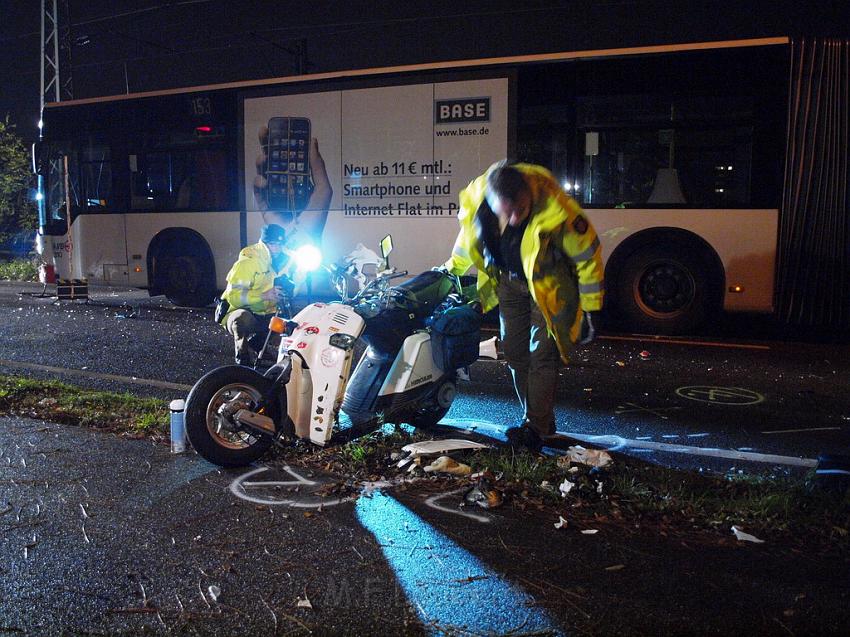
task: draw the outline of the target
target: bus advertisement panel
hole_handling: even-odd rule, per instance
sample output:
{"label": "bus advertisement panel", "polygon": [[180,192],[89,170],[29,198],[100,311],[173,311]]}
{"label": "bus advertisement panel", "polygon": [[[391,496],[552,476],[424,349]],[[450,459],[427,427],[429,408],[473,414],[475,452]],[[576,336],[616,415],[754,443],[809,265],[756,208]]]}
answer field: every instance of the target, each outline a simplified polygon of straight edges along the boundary
{"label": "bus advertisement panel", "polygon": [[[277,222],[287,229],[293,245],[306,240],[320,241],[326,260],[337,261],[360,243],[374,250],[384,235],[392,233],[395,241],[394,266],[414,273],[434,266],[448,258],[457,230],[458,192],[508,151],[508,78],[442,82],[248,98],[244,99],[244,186],[248,241],[255,241],[263,222]],[[316,174],[311,184],[310,165],[319,173],[323,162],[332,194],[327,215],[310,191],[321,186]]]}

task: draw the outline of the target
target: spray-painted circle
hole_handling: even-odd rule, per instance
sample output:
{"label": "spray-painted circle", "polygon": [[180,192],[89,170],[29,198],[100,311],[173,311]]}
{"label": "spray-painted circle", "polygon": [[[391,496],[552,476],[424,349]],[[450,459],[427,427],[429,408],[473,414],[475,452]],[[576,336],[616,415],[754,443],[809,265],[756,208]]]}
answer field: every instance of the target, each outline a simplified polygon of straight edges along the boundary
{"label": "spray-painted circle", "polygon": [[760,403],[764,401],[764,396],[754,391],[742,388],[734,387],[699,386],[687,386],[676,389],[676,394],[686,399],[715,404],[732,405],[750,405]]}

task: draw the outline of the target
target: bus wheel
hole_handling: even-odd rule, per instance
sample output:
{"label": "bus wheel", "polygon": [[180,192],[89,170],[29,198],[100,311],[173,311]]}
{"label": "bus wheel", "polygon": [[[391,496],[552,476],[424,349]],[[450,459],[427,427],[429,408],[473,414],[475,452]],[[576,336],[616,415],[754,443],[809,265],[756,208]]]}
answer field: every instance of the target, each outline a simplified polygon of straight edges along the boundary
{"label": "bus wheel", "polygon": [[689,249],[668,245],[656,245],[641,247],[626,260],[611,292],[616,308],[632,330],[660,334],[680,334],[692,331],[713,316],[719,309],[719,302],[716,297],[717,278],[712,276],[714,269],[697,248]]}
{"label": "bus wheel", "polygon": [[212,265],[204,263],[204,259],[194,254],[182,254],[180,255],[167,255],[161,259],[158,269],[159,287],[169,301],[178,306],[199,307],[207,306],[213,301],[215,294],[215,288],[210,276]]}

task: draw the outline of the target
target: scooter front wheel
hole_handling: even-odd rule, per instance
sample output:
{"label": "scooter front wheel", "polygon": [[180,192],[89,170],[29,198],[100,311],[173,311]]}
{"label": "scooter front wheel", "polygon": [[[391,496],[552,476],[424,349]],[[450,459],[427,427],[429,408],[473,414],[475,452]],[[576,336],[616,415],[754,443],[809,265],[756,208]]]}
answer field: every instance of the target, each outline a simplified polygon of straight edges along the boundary
{"label": "scooter front wheel", "polygon": [[[209,461],[223,467],[239,467],[248,465],[261,457],[274,442],[271,436],[244,430],[234,423],[232,417],[238,409],[253,410],[271,385],[272,380],[247,367],[239,366],[225,366],[210,372],[197,381],[188,396],[185,412],[186,431],[191,444],[200,455]],[[267,407],[266,414],[277,423],[283,410],[277,400]]]}

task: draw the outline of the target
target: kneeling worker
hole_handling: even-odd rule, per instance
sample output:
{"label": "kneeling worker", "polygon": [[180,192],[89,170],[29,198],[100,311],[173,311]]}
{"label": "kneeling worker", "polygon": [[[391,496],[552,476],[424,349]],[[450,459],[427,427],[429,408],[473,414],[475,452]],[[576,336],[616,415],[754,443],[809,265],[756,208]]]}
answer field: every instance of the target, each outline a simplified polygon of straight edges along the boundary
{"label": "kneeling worker", "polygon": [[230,306],[220,322],[234,338],[236,364],[252,366],[256,363],[258,345],[256,337],[265,338],[270,318],[275,312],[286,292],[279,283],[288,280],[284,272],[289,259],[284,251],[286,236],[282,226],[271,224],[263,227],[259,242],[248,246],[241,250],[238,259],[231,268],[226,278],[227,286],[220,298]]}

